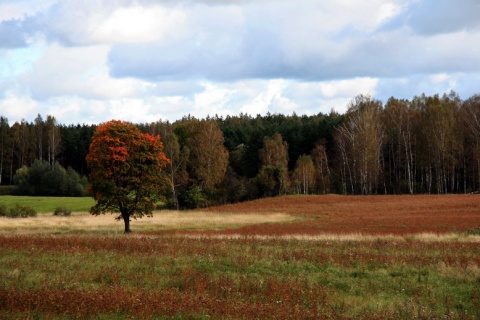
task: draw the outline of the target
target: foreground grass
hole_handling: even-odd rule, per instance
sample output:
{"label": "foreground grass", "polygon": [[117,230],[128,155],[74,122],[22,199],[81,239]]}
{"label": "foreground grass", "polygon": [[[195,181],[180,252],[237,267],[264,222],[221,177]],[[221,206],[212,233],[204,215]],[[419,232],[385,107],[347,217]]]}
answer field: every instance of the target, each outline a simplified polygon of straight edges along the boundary
{"label": "foreground grass", "polygon": [[39,213],[53,213],[57,207],[65,207],[73,211],[83,211],[88,212],[91,207],[96,203],[91,197],[48,197],[26,196],[16,196],[4,195],[0,197],[0,203],[4,204],[8,207],[14,206],[16,204],[20,204],[25,206],[29,206],[33,208]]}
{"label": "foreground grass", "polygon": [[354,318],[383,319],[436,319],[441,318],[480,319],[480,247],[477,242],[402,240],[381,238],[365,241],[337,241],[327,240],[309,241],[289,239],[225,238],[191,238],[173,235],[149,236],[136,234],[125,236],[4,236],[0,236],[0,314],[2,319],[31,318],[44,319],[67,318],[111,318],[240,319],[265,318],[290,319]]}
{"label": "foreground grass", "polygon": [[480,207],[477,196],[353,197],[330,196],[283,197],[197,211],[155,213],[153,218],[134,220],[131,227],[138,232],[122,235],[122,222],[114,220],[112,215],[95,217],[77,211],[70,217],[55,217],[45,214],[37,218],[15,219],[0,218],[0,319],[7,319],[276,319],[480,319]]}

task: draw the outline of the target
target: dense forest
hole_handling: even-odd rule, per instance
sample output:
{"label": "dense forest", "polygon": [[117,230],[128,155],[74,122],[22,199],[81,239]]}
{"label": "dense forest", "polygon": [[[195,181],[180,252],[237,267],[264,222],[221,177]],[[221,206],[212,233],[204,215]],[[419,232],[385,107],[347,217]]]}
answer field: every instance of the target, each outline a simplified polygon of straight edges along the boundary
{"label": "dense forest", "polygon": [[[467,193],[478,191],[480,184],[480,95],[475,95],[463,101],[454,91],[440,96],[417,96],[410,100],[391,98],[385,103],[368,96],[360,95],[351,100],[344,115],[333,112],[308,116],[272,114],[254,116],[244,115],[198,119],[188,116],[172,123],[165,121],[137,124],[141,131],[160,136],[164,146],[164,152],[171,161],[166,171],[173,185],[167,201],[174,207],[197,207],[220,203],[235,202],[282,194],[322,194],[326,193],[363,194]],[[38,159],[52,167],[58,164],[83,176],[89,175],[85,160],[96,125],[61,125],[50,115],[45,119],[39,114],[33,122],[22,121],[10,124],[5,117],[0,117],[0,185],[13,185],[19,169],[30,168]]]}

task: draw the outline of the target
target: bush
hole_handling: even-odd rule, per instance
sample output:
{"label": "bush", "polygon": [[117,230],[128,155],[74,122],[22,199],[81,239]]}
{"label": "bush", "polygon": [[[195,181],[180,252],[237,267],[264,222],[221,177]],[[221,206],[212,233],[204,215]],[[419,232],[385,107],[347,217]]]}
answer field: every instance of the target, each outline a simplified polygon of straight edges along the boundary
{"label": "bush", "polygon": [[472,229],[466,231],[467,235],[480,235],[480,228],[475,228],[477,229]]}
{"label": "bush", "polygon": [[204,194],[202,189],[197,186],[193,186],[182,192],[179,193],[179,201],[182,207],[183,206],[184,206],[189,209],[202,208],[207,207],[208,205],[208,201]]}
{"label": "bush", "polygon": [[18,194],[22,195],[43,196],[84,196],[86,193],[88,182],[86,178],[81,176],[71,168],[66,169],[56,162],[52,167],[47,161],[41,160],[35,160],[30,168],[24,166],[16,171],[14,178],[14,182],[18,187]]}
{"label": "bush", "polygon": [[0,204],[0,217],[4,217],[8,215],[8,209],[6,205],[2,204]]}
{"label": "bush", "polygon": [[11,207],[8,212],[7,216],[13,218],[20,217],[24,218],[25,217],[33,217],[37,216],[37,213],[34,208],[33,208],[29,206],[24,206],[19,204],[15,204],[15,206]]}
{"label": "bush", "polygon": [[56,216],[71,216],[72,211],[69,209],[65,207],[57,207],[54,211],[53,215]]}
{"label": "bush", "polygon": [[15,195],[17,192],[17,187],[13,185],[3,185],[1,186],[0,187],[0,195]]}

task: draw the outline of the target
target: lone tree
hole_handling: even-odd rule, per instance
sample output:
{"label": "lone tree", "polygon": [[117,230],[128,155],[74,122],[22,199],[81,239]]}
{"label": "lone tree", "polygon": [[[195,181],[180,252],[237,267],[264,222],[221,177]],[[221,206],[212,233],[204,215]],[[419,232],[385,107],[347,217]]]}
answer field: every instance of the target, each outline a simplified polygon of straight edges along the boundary
{"label": "lone tree", "polygon": [[94,215],[104,214],[106,212],[120,212],[125,224],[125,233],[131,232],[130,227],[130,217],[137,218],[144,215],[151,216],[156,202],[165,190],[168,183],[164,170],[169,161],[163,152],[163,147],[159,137],[141,133],[133,124],[116,120],[112,120],[98,126],[93,136],[86,159],[90,172],[89,176],[90,190],[97,203],[90,209],[90,213]]}

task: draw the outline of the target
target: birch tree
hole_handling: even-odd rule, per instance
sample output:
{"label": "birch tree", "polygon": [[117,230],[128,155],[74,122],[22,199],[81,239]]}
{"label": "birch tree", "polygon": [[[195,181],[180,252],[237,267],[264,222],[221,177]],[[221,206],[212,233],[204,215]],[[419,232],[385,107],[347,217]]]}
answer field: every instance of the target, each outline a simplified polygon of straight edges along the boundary
{"label": "birch tree", "polygon": [[61,139],[60,131],[56,121],[55,117],[51,116],[47,116],[45,124],[47,132],[48,141],[47,145],[48,157],[48,161],[53,168],[55,161],[56,155],[58,155],[60,151]]}
{"label": "birch tree", "polygon": [[475,164],[471,171],[476,178],[474,179],[473,184],[474,188],[478,190],[480,186],[480,95],[474,95],[465,101],[462,105],[462,114],[461,120],[464,125],[469,143],[472,162]]}
{"label": "birch tree", "polygon": [[318,187],[316,188],[323,194],[327,194],[330,190],[330,170],[328,162],[328,158],[325,145],[325,141],[324,140],[315,144],[314,148],[311,153],[315,169],[315,174]]}
{"label": "birch tree", "polygon": [[423,153],[422,162],[424,175],[426,175],[427,188],[428,192],[446,193],[453,190],[452,184],[455,185],[455,169],[458,163],[458,159],[457,155],[460,151],[460,144],[457,140],[457,132],[456,113],[458,113],[459,101],[455,95],[441,98],[437,95],[430,97],[424,97],[420,106],[422,109],[422,120],[420,134],[420,138],[422,141],[422,147],[418,152]]}
{"label": "birch tree", "polygon": [[[344,123],[337,129],[337,141],[341,154],[342,161],[348,172],[352,193],[371,194],[376,192],[381,171],[381,165],[382,145],[384,137],[384,130],[380,120],[382,109],[382,105],[379,100],[375,100],[367,96],[359,95],[349,105]],[[346,173],[343,177],[347,178]]]}
{"label": "birch tree", "polygon": [[295,185],[296,193],[304,194],[308,194],[312,192],[314,188],[315,184],[315,168],[311,156],[307,155],[302,155],[297,159],[294,171],[293,172],[293,181]]}
{"label": "birch tree", "polygon": [[[394,170],[398,168],[402,175],[401,180],[406,181],[407,191],[412,195],[415,191],[415,154],[416,136],[415,132],[418,125],[419,114],[417,109],[407,100],[398,100],[400,99],[390,98],[385,106],[384,115],[384,119],[385,127],[389,129],[391,133],[390,138],[395,141],[391,141],[394,154],[392,155],[395,159],[393,164],[387,164],[390,168],[394,167]],[[403,192],[401,185],[399,187],[400,192]]]}

